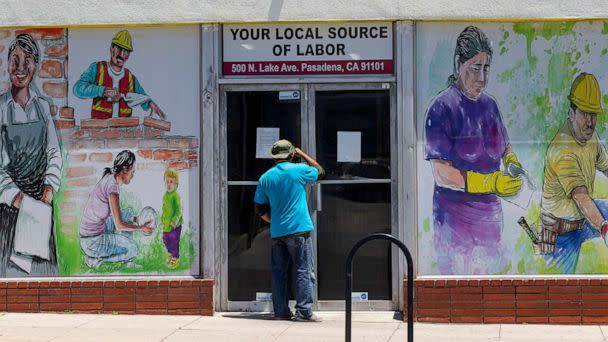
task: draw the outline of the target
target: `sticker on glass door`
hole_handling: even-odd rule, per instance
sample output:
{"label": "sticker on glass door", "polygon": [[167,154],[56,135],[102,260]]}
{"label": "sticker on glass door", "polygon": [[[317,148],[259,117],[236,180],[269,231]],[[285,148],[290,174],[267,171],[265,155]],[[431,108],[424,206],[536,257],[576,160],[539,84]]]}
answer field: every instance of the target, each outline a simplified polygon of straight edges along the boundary
{"label": "sticker on glass door", "polygon": [[300,98],[300,91],[299,91],[293,90],[295,91],[280,91],[279,94],[279,100],[282,101],[295,100],[299,100]]}
{"label": "sticker on glass door", "polygon": [[272,293],[266,292],[256,292],[256,301],[262,301],[271,302],[272,300]]}
{"label": "sticker on glass door", "polygon": [[352,291],[351,296],[354,301],[367,301],[369,297],[368,294],[368,292],[353,292]]}

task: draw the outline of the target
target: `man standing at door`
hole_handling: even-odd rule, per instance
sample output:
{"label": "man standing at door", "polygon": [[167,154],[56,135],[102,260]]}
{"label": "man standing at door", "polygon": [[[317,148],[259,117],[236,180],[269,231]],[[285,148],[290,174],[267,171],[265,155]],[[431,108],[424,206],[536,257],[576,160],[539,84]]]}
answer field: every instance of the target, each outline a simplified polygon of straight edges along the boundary
{"label": "man standing at door", "polygon": [[[275,162],[274,166],[267,171],[260,177],[254,199],[256,211],[261,218],[270,223],[270,232],[272,240],[271,260],[272,264],[272,290],[274,314],[276,319],[292,319],[292,314],[288,305],[288,271],[291,260],[296,271],[295,283],[296,301],[294,321],[317,322],[321,320],[312,311],[314,295],[315,278],[313,270],[313,247],[310,233],[314,228],[309,213],[306,198],[306,184],[316,181],[324,175],[324,170],[315,160],[286,140],[279,140],[272,145],[271,155]],[[294,156],[302,158],[308,165],[292,163]]]}

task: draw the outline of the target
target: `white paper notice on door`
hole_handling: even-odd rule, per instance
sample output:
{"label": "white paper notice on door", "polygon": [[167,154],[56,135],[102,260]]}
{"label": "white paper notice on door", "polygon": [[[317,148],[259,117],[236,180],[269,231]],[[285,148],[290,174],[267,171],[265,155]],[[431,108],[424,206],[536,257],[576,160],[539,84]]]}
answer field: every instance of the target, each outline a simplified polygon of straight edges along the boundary
{"label": "white paper notice on door", "polygon": [[272,146],[275,142],[279,140],[280,132],[280,128],[268,127],[257,127],[256,132],[256,159],[272,159],[270,152]]}
{"label": "white paper notice on door", "polygon": [[337,162],[361,162],[361,132],[357,132],[337,131]]}

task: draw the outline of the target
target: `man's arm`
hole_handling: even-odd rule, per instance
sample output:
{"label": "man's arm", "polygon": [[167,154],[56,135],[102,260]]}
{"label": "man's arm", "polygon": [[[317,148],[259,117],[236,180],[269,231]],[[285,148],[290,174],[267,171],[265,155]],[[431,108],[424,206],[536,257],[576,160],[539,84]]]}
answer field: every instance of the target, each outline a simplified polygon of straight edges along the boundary
{"label": "man's arm", "polygon": [[97,63],[93,62],[89,67],[81,76],[79,80],[75,83],[73,87],[73,91],[74,95],[82,99],[86,99],[100,97],[104,96],[105,87],[97,85],[95,81],[97,70]]}
{"label": "man's arm", "polygon": [[268,223],[271,223],[270,217],[268,213],[266,214],[265,214],[259,217]]}
{"label": "man's arm", "polygon": [[317,169],[318,173],[318,179],[321,179],[325,176],[325,172],[318,162],[311,157],[299,148],[295,148],[295,154],[305,160],[305,161],[308,165]]}
{"label": "man's arm", "polygon": [[261,204],[255,203],[255,211],[260,218],[269,223],[271,222],[269,214],[270,210],[270,206],[267,204]]}
{"label": "man's arm", "polygon": [[574,189],[571,194],[573,199],[577,205],[579,209],[585,217],[593,226],[599,230],[601,230],[603,225],[605,221],[603,216],[597,207],[595,203],[589,194],[587,188],[584,186],[579,186]]}
{"label": "man's arm", "polygon": [[48,120],[47,125],[47,139],[48,143],[46,152],[47,156],[47,167],[45,175],[43,196],[42,200],[48,204],[51,204],[53,198],[53,194],[59,191],[61,179],[62,163],[63,162],[56,130],[54,123],[47,111],[47,116]]}
{"label": "man's arm", "polygon": [[5,148],[0,141],[0,202],[10,206],[14,206],[18,208],[20,205],[21,200],[23,196],[19,189],[5,170],[5,168],[8,163],[8,156],[6,152]]}
{"label": "man's arm", "polygon": [[[23,195],[6,171],[6,167],[10,162],[6,148],[1,138],[0,140],[0,202],[9,206],[15,206],[18,208],[23,197]],[[0,125],[5,123],[4,110],[6,107],[6,102],[2,102],[0,105]],[[2,99],[7,98],[2,95]]]}

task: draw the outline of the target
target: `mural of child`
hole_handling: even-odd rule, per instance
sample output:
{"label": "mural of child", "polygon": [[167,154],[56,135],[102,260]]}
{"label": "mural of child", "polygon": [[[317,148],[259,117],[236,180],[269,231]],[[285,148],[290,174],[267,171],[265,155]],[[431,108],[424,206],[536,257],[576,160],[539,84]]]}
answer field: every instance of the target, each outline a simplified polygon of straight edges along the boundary
{"label": "mural of child", "polygon": [[503,217],[500,198],[516,195],[521,189],[523,180],[503,174],[500,169],[501,159],[506,168],[512,163],[521,168],[518,159],[512,150],[499,108],[494,98],[484,92],[488,82],[493,51],[489,39],[478,27],[470,26],[464,29],[457,38],[453,62],[454,69],[448,80],[448,87],[434,98],[426,114],[425,126],[426,142],[424,158],[431,162],[435,184],[433,198],[434,244],[438,254],[437,266],[441,274],[493,274],[501,271],[504,249],[501,244]]}
{"label": "mural of child", "polygon": [[133,239],[133,232],[140,231],[146,234],[151,234],[153,229],[148,221],[138,226],[133,208],[120,208],[119,187],[123,184],[129,184],[134,176],[135,170],[135,155],[130,151],[124,150],[115,157],[112,168],[106,168],[101,179],[91,192],[83,212],[80,225],[80,244],[85,256],[85,263],[91,268],[96,268],[105,262],[129,262],[138,252],[137,245]]}
{"label": "mural of child", "polygon": [[163,241],[168,252],[168,258],[167,263],[171,270],[179,266],[179,246],[182,227],[183,222],[180,197],[177,191],[179,180],[178,173],[175,169],[167,168],[164,174],[164,179],[166,191],[163,197],[163,202],[161,219],[163,230]]}

